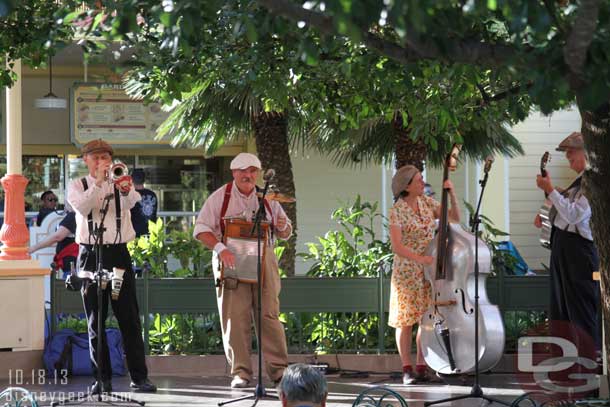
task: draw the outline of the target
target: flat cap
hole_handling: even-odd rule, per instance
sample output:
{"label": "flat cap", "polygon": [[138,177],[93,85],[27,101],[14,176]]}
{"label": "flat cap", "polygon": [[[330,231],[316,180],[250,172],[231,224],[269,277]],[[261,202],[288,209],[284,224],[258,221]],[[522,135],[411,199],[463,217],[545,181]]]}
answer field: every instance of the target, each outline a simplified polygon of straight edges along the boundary
{"label": "flat cap", "polygon": [[262,166],[260,161],[254,154],[248,153],[240,153],[231,161],[230,165],[230,169],[233,170],[239,169],[242,170],[246,169],[250,167],[255,167],[262,170]]}
{"label": "flat cap", "polygon": [[398,169],[394,175],[392,179],[392,183],[391,185],[394,198],[397,198],[407,187],[411,182],[413,178],[419,171],[415,166],[411,165],[405,165]]}
{"label": "flat cap", "polygon": [[558,151],[565,151],[569,148],[576,149],[584,149],[584,140],[582,134],[578,132],[573,132],[567,137],[562,141],[556,149]]}
{"label": "flat cap", "polygon": [[86,154],[102,152],[107,152],[111,155],[113,155],[113,148],[108,143],[101,139],[96,139],[90,141],[83,146],[81,150],[82,154]]}

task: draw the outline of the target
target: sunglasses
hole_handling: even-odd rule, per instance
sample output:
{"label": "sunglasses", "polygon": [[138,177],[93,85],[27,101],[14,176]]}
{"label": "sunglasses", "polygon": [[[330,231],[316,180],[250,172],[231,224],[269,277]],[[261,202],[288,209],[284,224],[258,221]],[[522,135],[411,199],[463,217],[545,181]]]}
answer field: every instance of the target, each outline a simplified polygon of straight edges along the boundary
{"label": "sunglasses", "polygon": [[57,202],[58,200],[58,198],[46,198],[47,201],[52,202]]}

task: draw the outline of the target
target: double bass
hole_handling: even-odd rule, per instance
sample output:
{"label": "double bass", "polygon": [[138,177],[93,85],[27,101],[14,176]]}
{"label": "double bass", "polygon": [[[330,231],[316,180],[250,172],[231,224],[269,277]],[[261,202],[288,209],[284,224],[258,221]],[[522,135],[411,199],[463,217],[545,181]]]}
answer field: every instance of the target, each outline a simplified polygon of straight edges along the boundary
{"label": "double bass", "polygon": [[[491,253],[485,242],[459,225],[448,223],[448,190],[443,188],[439,226],[436,236],[427,248],[426,255],[435,257],[435,262],[424,269],[425,278],[430,282],[432,293],[432,303],[423,315],[420,326],[422,351],[426,365],[438,372],[446,375],[472,373],[475,369],[475,283],[475,245],[478,245],[479,270],[478,285],[479,302],[478,323],[478,361],[480,371],[487,371],[497,364],[503,353],[505,340],[503,321],[498,307],[490,303],[485,290],[485,281],[490,272],[491,260]],[[449,178],[449,171],[455,169],[459,147],[454,145],[453,150],[446,156],[443,175],[443,185]],[[491,166],[491,160],[487,160],[484,171],[488,173]]]}

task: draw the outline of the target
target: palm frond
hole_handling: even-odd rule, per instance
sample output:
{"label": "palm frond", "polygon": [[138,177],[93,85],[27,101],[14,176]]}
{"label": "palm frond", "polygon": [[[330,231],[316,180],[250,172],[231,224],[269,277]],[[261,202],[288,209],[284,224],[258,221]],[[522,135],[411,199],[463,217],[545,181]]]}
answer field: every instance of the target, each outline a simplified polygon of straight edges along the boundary
{"label": "palm frond", "polygon": [[308,146],[324,154],[328,154],[334,163],[341,166],[363,167],[381,162],[383,158],[391,157],[394,151],[394,134],[391,124],[381,118],[365,120],[358,129],[341,130],[325,121],[310,126],[310,136]]}
{"label": "palm frond", "polygon": [[211,155],[226,143],[233,142],[250,134],[251,130],[251,118],[259,109],[258,99],[254,98],[249,90],[244,88],[236,90],[228,89],[209,82],[202,82],[195,87],[175,108],[159,129],[159,138],[168,134],[172,135],[172,146],[203,147],[206,154]]}
{"label": "palm frond", "polygon": [[[511,134],[505,123],[489,120],[491,121],[482,121],[463,124],[460,129],[460,134],[462,141],[462,153],[469,158],[473,160],[484,160],[489,156],[503,155],[512,158],[524,154],[524,152],[519,141]],[[454,142],[456,141],[454,137],[448,137],[445,143],[436,150],[429,150],[426,158],[426,162],[433,167],[441,167]]]}
{"label": "palm frond", "polygon": [[[341,130],[336,127],[325,122],[321,122],[309,127],[309,146],[324,154],[328,154],[333,162],[340,166],[352,166],[356,167],[382,163],[382,159],[390,160],[395,152],[396,135],[391,123],[382,118],[366,120],[358,129]],[[449,136],[435,139],[442,141],[435,150],[429,147],[426,162],[432,166],[442,166],[446,155],[450,150],[454,142],[460,142],[463,146],[462,150],[470,159],[479,160],[499,154],[511,157],[523,154],[523,150],[519,142],[502,122],[481,120],[476,122],[461,125],[459,137]]]}

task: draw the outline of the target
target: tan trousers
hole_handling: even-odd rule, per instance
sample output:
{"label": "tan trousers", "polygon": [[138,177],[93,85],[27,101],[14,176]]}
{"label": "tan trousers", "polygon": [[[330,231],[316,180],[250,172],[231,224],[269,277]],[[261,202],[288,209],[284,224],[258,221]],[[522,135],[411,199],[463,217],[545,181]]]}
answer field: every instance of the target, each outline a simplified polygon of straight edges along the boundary
{"label": "tan trousers", "polygon": [[[226,289],[222,285],[217,288],[217,300],[222,327],[223,344],[226,356],[231,368],[231,375],[238,375],[244,379],[251,380],[253,373],[250,356],[251,340],[251,331],[253,316],[257,327],[258,284],[250,284],[240,282],[235,289]],[[277,259],[272,248],[267,248],[265,259],[265,271],[262,295],[262,348],[265,368],[269,378],[275,381],[281,378],[288,361],[286,340],[283,325],[279,320],[279,295],[281,288],[281,284]],[[217,259],[214,258],[214,271],[218,270],[217,265]]]}

